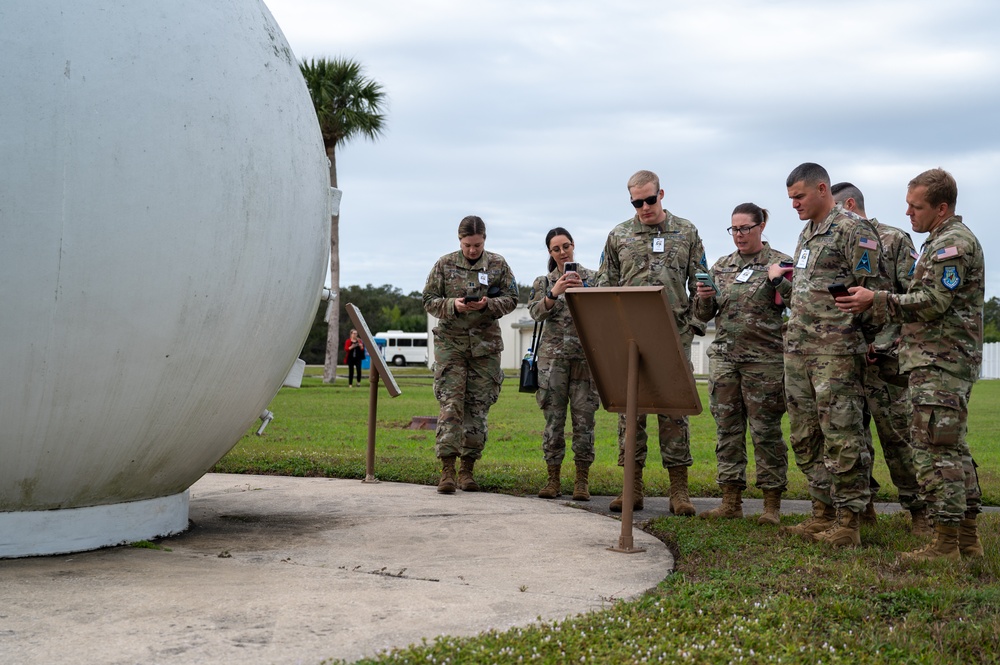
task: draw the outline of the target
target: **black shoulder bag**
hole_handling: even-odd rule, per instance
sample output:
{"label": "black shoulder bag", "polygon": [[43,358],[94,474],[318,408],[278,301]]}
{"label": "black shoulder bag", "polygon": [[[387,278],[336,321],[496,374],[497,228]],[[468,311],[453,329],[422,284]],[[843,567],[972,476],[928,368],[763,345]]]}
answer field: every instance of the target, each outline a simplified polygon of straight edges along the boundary
{"label": "black shoulder bag", "polygon": [[519,392],[535,393],[538,388],[538,367],[537,363],[538,353],[538,346],[541,340],[541,332],[545,321],[535,323],[532,340],[531,353],[525,357],[522,361],[520,369]]}

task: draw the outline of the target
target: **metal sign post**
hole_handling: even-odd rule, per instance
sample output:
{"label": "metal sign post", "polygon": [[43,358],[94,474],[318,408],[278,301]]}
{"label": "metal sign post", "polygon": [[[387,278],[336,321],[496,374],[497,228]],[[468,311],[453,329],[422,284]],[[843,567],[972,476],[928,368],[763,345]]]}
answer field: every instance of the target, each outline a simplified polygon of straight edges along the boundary
{"label": "metal sign post", "polygon": [[684,352],[664,287],[617,287],[613,288],[575,288],[567,290],[566,299],[605,410],[626,414],[622,519],[622,530],[618,547],[608,548],[614,551],[632,553],[644,551],[633,547],[632,529],[637,421],[638,414],[695,415],[701,413],[702,408],[689,361]]}
{"label": "metal sign post", "polygon": [[370,331],[359,309],[351,303],[346,303],[346,310],[353,324],[366,348],[371,350],[369,356],[371,360],[369,374],[370,383],[368,425],[368,434],[366,456],[366,475],[363,483],[377,483],[374,473],[375,447],[375,431],[377,418],[378,385],[380,377],[384,377],[387,389],[391,397],[396,397],[402,393],[381,355]]}

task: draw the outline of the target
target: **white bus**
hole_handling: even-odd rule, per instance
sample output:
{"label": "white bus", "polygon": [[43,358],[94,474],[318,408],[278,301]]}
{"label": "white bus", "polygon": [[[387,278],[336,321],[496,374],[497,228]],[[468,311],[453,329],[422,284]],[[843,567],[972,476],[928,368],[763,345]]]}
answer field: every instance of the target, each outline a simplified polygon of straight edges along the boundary
{"label": "white bus", "polygon": [[413,333],[391,330],[386,332],[379,332],[374,335],[374,340],[378,346],[381,354],[386,362],[398,366],[404,366],[410,363],[418,363],[426,365],[428,361],[428,333]]}

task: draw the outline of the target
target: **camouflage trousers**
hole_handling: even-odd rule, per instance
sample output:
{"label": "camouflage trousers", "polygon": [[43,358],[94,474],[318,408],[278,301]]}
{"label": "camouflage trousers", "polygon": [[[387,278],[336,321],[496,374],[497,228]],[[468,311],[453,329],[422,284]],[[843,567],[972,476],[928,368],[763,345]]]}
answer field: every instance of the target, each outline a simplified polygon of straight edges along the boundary
{"label": "camouflage trousers", "polygon": [[911,371],[909,382],[913,414],[911,433],[914,458],[920,495],[927,503],[929,515],[938,522],[956,524],[966,512],[979,513],[981,509],[981,494],[975,462],[966,441],[968,405],[973,383],[935,368],[919,368]]}
{"label": "camouflage trousers", "polygon": [[[690,430],[687,416],[675,417],[657,414],[659,443],[663,467],[692,466],[693,460],[690,451]],[[647,414],[641,414],[637,416],[635,464],[645,467],[646,462],[648,435],[646,431]],[[619,447],[618,466],[624,466],[624,460],[626,432],[626,414],[620,413],[618,420],[618,441]],[[690,366],[691,347],[690,336],[682,338],[683,350]]]}
{"label": "camouflage trousers", "polygon": [[784,354],[786,404],[790,422],[790,441],[797,465],[807,478],[811,497],[826,504],[859,512],[863,511],[869,499],[869,482],[872,460],[865,443],[862,420],[864,397],[863,379],[865,358],[861,355],[834,356],[826,355]]}
{"label": "camouflage trousers", "polygon": [[440,458],[452,456],[468,457],[475,460],[480,459],[488,437],[487,417],[489,409],[498,399],[503,378],[499,354],[477,357],[435,346],[434,393],[441,406],[436,431],[436,455]]}
{"label": "camouflage trousers", "polygon": [[539,358],[539,387],[536,393],[536,400],[544,415],[546,424],[543,432],[542,443],[544,458],[547,465],[562,465],[566,447],[565,432],[567,409],[570,408],[572,427],[572,449],[575,462],[589,465],[595,460],[594,439],[595,413],[600,404],[597,388],[585,359]]}
{"label": "camouflage trousers", "polygon": [[784,369],[782,363],[736,363],[714,358],[710,359],[709,395],[711,412],[717,425],[717,440],[716,453],[718,469],[717,483],[747,487],[746,469],[747,465],[746,436],[749,425],[756,470],[756,487],[762,490],[785,490],[787,483],[788,454],[781,428],[781,421],[785,411],[784,384]]}
{"label": "camouflage trousers", "polygon": [[[900,505],[907,510],[923,509],[926,503],[918,497],[918,489],[909,432],[912,409],[907,388],[885,381],[878,365],[867,365],[865,380],[866,407],[864,414],[864,433],[868,450],[874,460],[874,447],[869,424],[874,421],[880,444],[891,480],[898,490]],[[872,474],[870,478],[870,494],[872,498],[876,496],[881,486]]]}

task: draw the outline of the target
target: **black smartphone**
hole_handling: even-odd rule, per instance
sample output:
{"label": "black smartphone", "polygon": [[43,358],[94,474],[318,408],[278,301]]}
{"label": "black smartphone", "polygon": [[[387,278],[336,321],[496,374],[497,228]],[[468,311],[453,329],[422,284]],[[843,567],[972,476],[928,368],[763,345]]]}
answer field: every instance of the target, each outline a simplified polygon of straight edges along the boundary
{"label": "black smartphone", "polygon": [[792,268],[794,267],[794,263],[790,261],[780,261],[779,263],[779,267],[784,268]]}
{"label": "black smartphone", "polygon": [[469,303],[477,302],[482,299],[482,295],[468,295],[464,297],[464,302]]}
{"label": "black smartphone", "polygon": [[835,298],[842,296],[847,296],[851,295],[849,289],[842,283],[836,283],[828,286],[828,289],[832,296]]}
{"label": "black smartphone", "polygon": [[566,262],[564,265],[564,272],[578,272],[578,262]]}
{"label": "black smartphone", "polygon": [[708,273],[698,272],[695,276],[696,280],[702,283],[716,291],[718,291],[717,287],[711,279]]}

